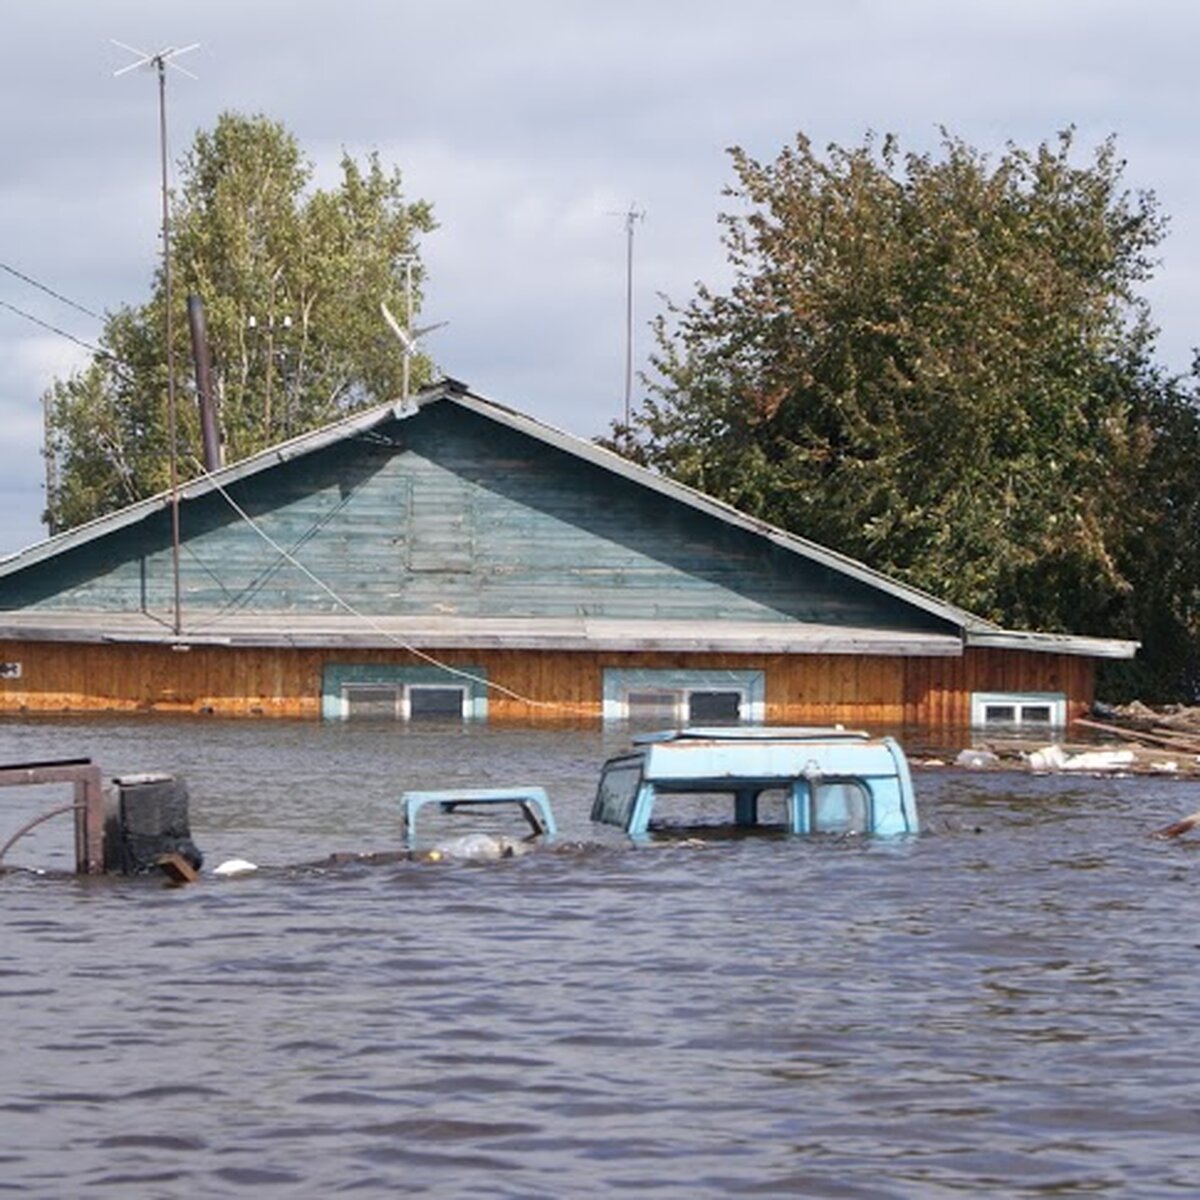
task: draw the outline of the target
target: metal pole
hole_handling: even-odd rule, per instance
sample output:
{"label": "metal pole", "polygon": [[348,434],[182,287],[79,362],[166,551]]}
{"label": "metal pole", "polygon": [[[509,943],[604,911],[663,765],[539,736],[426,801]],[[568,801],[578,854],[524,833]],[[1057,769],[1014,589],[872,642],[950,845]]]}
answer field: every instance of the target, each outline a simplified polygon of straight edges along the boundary
{"label": "metal pole", "polygon": [[153,58],[158,73],[159,95],[163,259],[164,263],[165,323],[167,361],[169,470],[170,474],[172,540],[173,611],[173,632],[177,637],[182,630],[180,569],[180,524],[177,455],[177,425],[173,333],[173,312],[167,150],[165,55],[161,53]]}
{"label": "metal pole", "polygon": [[[414,310],[412,268],[412,255],[406,255],[404,259],[405,273],[406,319],[406,332],[412,336]],[[402,407],[407,409],[410,390],[410,366],[412,354],[410,349],[406,345],[402,367]]]}
{"label": "metal pole", "polygon": [[632,360],[633,313],[633,249],[635,210],[631,207],[626,218],[627,245],[626,282],[626,337],[624,403],[624,415],[625,439],[628,444],[631,418]]}
{"label": "metal pole", "polygon": [[632,204],[624,215],[626,227],[626,302],[625,347],[624,410],[624,433],[626,446],[631,442],[631,400],[633,369],[633,254],[635,222],[645,214]]}

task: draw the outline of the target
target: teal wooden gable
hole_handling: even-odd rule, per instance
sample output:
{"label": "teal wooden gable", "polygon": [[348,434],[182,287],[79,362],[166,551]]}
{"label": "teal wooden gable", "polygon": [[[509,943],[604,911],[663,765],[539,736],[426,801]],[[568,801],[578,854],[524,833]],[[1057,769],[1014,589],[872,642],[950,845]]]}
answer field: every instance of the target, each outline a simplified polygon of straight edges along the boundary
{"label": "teal wooden gable", "polygon": [[[588,617],[627,620],[777,622],[948,632],[946,618],[712,514],[449,399],[390,415],[371,426],[184,498],[181,507],[180,585],[188,614],[317,614],[353,610],[375,616],[524,618]],[[169,510],[160,505],[141,519],[105,530],[0,577],[0,608],[105,613],[171,611],[173,584]]]}
{"label": "teal wooden gable", "polygon": [[384,404],[293,440],[180,488],[179,613],[176,629],[170,495],[160,495],[0,560],[0,638],[76,640],[218,640],[229,644],[315,646],[416,645],[527,649],[685,650],[957,655],[970,645],[1106,657],[1129,657],[1136,642],[1008,631],[826,548],[742,514],[731,507],[446,381],[406,408]]}

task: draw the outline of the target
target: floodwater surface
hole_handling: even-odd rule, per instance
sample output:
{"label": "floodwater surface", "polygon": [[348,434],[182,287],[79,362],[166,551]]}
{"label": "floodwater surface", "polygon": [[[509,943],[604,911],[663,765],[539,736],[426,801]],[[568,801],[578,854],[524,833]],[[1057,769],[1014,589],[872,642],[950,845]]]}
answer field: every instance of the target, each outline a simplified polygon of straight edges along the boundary
{"label": "floodwater surface", "polygon": [[[237,855],[264,866],[256,875],[168,889],[158,881],[72,878],[70,822],[50,821],[10,849],[0,881],[0,1195],[122,1197],[402,1195],[452,1197],[732,1197],[1193,1196],[1200,1193],[1200,1073],[1194,1016],[1200,1010],[1199,843],[1154,841],[1149,831],[1200,806],[1200,784],[1174,779],[1045,778],[926,769],[915,776],[924,833],[903,840],[752,838],[670,841],[634,849],[586,820],[600,761],[627,741],[623,732],[163,720],[0,722],[0,763],[92,754],[108,774],[164,769],[187,777],[193,835],[210,866]],[[396,850],[400,792],[456,784],[544,784],[563,834],[557,845],[493,863],[324,861],[333,853]],[[0,790],[0,844],[30,817],[63,801],[52,789]]]}

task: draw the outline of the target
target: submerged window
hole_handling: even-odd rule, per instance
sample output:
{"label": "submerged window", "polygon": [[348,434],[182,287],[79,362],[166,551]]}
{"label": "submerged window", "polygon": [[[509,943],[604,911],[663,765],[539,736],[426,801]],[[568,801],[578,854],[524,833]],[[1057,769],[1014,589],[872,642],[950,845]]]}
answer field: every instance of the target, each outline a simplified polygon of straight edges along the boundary
{"label": "submerged window", "polygon": [[322,716],[327,719],[383,719],[405,721],[440,720],[487,720],[487,680],[485,669],[468,666],[452,670],[433,666],[403,666],[386,663],[344,663],[325,665],[322,682]]}
{"label": "submerged window", "polygon": [[408,716],[410,720],[430,719],[461,718],[464,714],[466,699],[466,690],[460,687],[444,687],[411,685],[407,688]]}
{"label": "submerged window", "polygon": [[669,691],[631,691],[626,694],[625,701],[629,718],[633,720],[660,719],[674,721],[679,714],[681,703],[681,696],[679,692]]}
{"label": "submerged window", "polygon": [[751,670],[662,669],[650,668],[605,668],[603,674],[603,711],[606,720],[653,721],[675,724],[703,725],[761,721],[765,715],[765,681],[763,672]]}
{"label": "submerged window", "polygon": [[836,833],[864,833],[872,828],[871,795],[866,786],[857,780],[822,781],[811,788],[809,829],[813,832]]}
{"label": "submerged window", "polygon": [[743,696],[739,690],[713,691],[692,691],[688,697],[688,719],[691,724],[735,723],[740,720]]}
{"label": "submerged window", "polygon": [[977,727],[1000,726],[1014,728],[1039,728],[1060,727],[1066,724],[1066,696],[1060,693],[973,693],[971,699],[971,725]]}
{"label": "submerged window", "polygon": [[724,791],[690,790],[678,786],[656,788],[650,828],[657,832],[708,829],[750,829],[784,831],[788,828],[788,800],[790,788],[752,786],[740,791]]}
{"label": "submerged window", "polygon": [[342,696],[346,718],[363,719],[395,719],[399,716],[400,702],[400,690],[396,685],[347,684],[342,687]]}

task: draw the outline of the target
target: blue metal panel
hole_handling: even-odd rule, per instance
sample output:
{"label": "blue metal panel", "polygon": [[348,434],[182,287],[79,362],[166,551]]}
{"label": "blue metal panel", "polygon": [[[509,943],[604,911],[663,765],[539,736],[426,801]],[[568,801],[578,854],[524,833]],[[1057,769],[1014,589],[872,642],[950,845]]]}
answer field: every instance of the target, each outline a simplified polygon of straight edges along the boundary
{"label": "blue metal panel", "polygon": [[415,845],[417,816],[422,808],[430,804],[439,805],[443,811],[454,811],[457,807],[515,805],[521,808],[534,830],[550,840],[557,836],[557,827],[546,792],[542,787],[524,786],[505,788],[467,788],[430,791],[406,791],[402,797],[402,836],[407,847]]}

